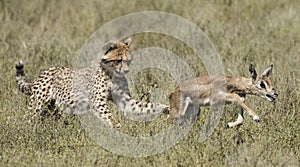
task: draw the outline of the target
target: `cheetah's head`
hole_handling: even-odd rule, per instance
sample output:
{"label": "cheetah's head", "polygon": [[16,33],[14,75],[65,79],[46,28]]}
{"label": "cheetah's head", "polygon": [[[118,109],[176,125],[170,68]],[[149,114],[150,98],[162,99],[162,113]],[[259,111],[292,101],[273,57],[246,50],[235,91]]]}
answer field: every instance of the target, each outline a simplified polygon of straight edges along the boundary
{"label": "cheetah's head", "polygon": [[131,44],[132,40],[130,37],[125,40],[121,42],[112,43],[112,42],[109,43],[105,45],[102,49],[102,50],[104,54],[101,58],[101,62],[106,68],[107,69],[114,71],[118,73],[127,73],[129,70],[129,65],[132,59],[130,54],[129,52],[129,48]]}

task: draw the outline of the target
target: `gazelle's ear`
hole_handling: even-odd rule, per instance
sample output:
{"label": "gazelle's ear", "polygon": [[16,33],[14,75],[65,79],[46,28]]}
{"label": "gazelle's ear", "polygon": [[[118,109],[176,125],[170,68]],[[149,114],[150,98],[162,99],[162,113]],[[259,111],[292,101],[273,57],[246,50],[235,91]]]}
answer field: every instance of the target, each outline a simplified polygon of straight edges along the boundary
{"label": "gazelle's ear", "polygon": [[272,72],[273,64],[272,64],[266,68],[262,74],[263,77],[269,77],[270,76]]}
{"label": "gazelle's ear", "polygon": [[128,37],[124,42],[125,46],[126,44],[128,48],[131,44],[132,40],[132,38],[131,37]]}
{"label": "gazelle's ear", "polygon": [[251,62],[249,67],[249,71],[251,74],[253,83],[257,78],[257,73],[252,62]]}

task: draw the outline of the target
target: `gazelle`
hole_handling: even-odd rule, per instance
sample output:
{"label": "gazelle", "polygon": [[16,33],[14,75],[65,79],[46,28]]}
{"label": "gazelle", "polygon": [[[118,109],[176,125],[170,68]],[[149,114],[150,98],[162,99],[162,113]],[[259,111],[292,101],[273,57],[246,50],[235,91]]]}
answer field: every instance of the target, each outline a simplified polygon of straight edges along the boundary
{"label": "gazelle", "polygon": [[[251,78],[218,75],[203,77],[196,78],[184,81],[176,87],[175,91],[169,96],[170,108],[169,119],[177,118],[184,115],[190,102],[202,106],[206,106],[221,102],[225,102],[225,104],[236,103],[241,107],[236,121],[227,123],[227,127],[232,127],[243,124],[243,113],[245,109],[255,122],[259,122],[260,120],[258,115],[252,110],[248,107],[244,103],[246,95],[255,95],[268,100],[268,101],[273,102],[275,101],[275,97],[279,95],[278,94],[272,85],[271,81],[269,77],[272,72],[273,65],[268,66],[261,75],[258,76],[253,64],[251,62],[249,69],[252,76]],[[213,84],[216,85],[225,84],[223,92],[221,89],[214,89]]]}

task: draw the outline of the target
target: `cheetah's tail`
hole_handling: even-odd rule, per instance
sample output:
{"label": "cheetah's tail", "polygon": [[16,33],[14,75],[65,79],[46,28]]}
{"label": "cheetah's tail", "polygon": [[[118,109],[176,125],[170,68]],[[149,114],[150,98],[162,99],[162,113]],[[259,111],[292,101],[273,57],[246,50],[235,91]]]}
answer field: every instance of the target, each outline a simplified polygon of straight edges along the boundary
{"label": "cheetah's tail", "polygon": [[32,93],[31,88],[31,84],[26,82],[25,78],[24,69],[23,71],[24,64],[22,60],[18,62],[15,67],[16,67],[16,80],[18,87],[20,91],[27,95],[31,95]]}

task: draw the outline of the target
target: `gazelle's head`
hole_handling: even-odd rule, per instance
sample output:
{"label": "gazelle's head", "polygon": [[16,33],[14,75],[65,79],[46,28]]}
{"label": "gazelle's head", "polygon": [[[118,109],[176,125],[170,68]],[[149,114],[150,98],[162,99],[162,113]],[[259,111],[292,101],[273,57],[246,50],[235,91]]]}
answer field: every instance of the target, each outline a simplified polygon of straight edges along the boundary
{"label": "gazelle's head", "polygon": [[261,75],[257,75],[257,73],[255,69],[253,64],[251,63],[249,67],[249,70],[252,76],[252,82],[253,88],[252,93],[256,95],[266,99],[271,102],[273,102],[275,101],[275,97],[278,96],[278,92],[277,94],[275,87],[274,89],[271,82],[269,75],[270,76],[272,72],[273,64],[267,67]]}

